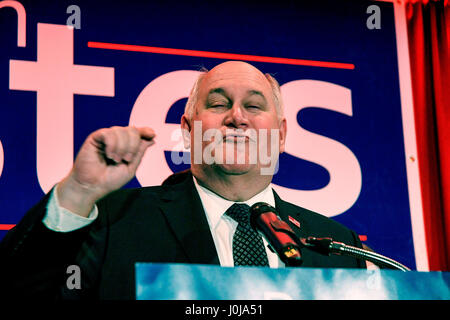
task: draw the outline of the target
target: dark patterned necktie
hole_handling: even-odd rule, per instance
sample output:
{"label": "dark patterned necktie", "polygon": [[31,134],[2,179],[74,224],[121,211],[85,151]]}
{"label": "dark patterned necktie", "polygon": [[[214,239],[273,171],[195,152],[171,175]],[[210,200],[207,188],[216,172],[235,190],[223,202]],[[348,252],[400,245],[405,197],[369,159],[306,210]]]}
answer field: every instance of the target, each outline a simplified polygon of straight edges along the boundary
{"label": "dark patterned necktie", "polygon": [[267,256],[262,238],[250,225],[250,207],[245,204],[237,204],[235,203],[227,210],[225,214],[230,217],[238,223],[238,225],[233,237],[233,258],[235,266],[269,266]]}

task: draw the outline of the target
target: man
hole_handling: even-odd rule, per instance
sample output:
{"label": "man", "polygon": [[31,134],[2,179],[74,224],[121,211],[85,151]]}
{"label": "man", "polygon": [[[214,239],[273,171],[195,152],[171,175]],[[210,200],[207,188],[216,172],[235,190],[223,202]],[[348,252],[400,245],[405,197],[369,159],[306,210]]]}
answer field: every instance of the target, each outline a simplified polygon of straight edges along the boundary
{"label": "man", "polygon": [[[248,206],[261,201],[276,207],[282,219],[287,222],[299,237],[312,236],[328,236],[351,245],[362,247],[356,234],[343,226],[325,217],[283,201],[270,187],[273,171],[264,170],[276,163],[279,153],[284,151],[287,128],[283,112],[279,87],[275,79],[244,62],[230,61],[221,64],[200,76],[191,93],[181,122],[186,146],[191,147],[191,170],[171,177],[161,186],[116,191],[133,177],[145,152],[155,141],[155,133],[149,128],[113,127],[96,131],[88,137],[79,151],[71,171],[5,238],[1,247],[1,254],[6,266],[11,294],[58,298],[134,298],[134,262],[145,262],[219,264],[223,266],[254,265],[277,267],[284,266],[276,254],[270,251],[264,239],[250,230],[244,221],[248,213]],[[363,263],[348,257],[326,257],[303,249],[303,267],[365,267]],[[70,264],[81,267],[82,281],[81,289],[69,290],[66,285],[66,269]],[[263,153],[276,154],[268,164],[252,156],[255,151],[259,154]],[[251,249],[242,244],[242,237],[252,237]],[[261,131],[266,133],[266,140],[261,138]]]}

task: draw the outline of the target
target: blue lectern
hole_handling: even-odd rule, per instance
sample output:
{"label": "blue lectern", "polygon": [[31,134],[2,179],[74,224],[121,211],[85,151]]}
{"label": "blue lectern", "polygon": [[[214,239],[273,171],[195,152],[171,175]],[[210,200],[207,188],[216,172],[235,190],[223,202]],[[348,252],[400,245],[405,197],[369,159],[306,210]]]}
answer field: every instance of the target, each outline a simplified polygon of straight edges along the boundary
{"label": "blue lectern", "polygon": [[448,300],[450,296],[450,272],[420,272],[412,271],[406,272],[391,270],[331,269],[301,268],[293,268],[275,269],[255,267],[243,267],[235,268],[204,265],[136,263],[136,296],[138,300],[255,300],[278,299],[313,300],[327,300],[350,299],[364,300],[368,299],[387,300]]}

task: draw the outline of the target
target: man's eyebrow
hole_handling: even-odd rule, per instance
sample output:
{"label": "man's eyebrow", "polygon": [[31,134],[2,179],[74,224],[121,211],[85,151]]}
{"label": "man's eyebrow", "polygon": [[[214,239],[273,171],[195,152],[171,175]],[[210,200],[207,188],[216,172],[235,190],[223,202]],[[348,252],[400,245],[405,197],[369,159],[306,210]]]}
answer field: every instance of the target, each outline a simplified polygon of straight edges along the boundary
{"label": "man's eyebrow", "polygon": [[249,96],[253,95],[257,95],[261,97],[266,101],[266,97],[265,96],[261,91],[255,90],[248,90],[247,92]]}
{"label": "man's eyebrow", "polygon": [[214,88],[209,91],[208,95],[210,95],[214,93],[216,93],[220,94],[224,96],[227,96],[227,94],[225,90],[223,88],[219,87],[218,88]]}
{"label": "man's eyebrow", "polygon": [[[219,88],[214,88],[209,91],[208,96],[215,93],[228,97],[226,90],[221,87],[217,87]],[[247,95],[250,96],[255,95],[259,96],[265,100],[263,101],[267,101],[265,95],[260,91],[252,89],[247,91]]]}

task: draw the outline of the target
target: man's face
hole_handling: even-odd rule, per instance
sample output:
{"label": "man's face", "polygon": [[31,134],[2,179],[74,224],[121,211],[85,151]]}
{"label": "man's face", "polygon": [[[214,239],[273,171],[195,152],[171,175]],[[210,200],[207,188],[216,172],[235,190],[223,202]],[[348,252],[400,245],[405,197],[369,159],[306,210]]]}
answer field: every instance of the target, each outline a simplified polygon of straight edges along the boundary
{"label": "man's face", "polygon": [[[243,174],[253,170],[259,170],[263,167],[276,166],[262,159],[267,158],[272,153],[276,153],[274,158],[278,160],[278,154],[284,151],[284,143],[286,132],[285,118],[279,121],[273,98],[272,89],[266,77],[257,69],[246,63],[233,61],[220,64],[205,75],[200,84],[197,101],[192,120],[188,123],[187,119],[182,120],[182,125],[191,132],[191,152],[195,151],[200,136],[201,138],[203,156],[201,165],[211,165],[227,174]],[[210,154],[214,159],[213,163],[205,163],[205,158]],[[210,146],[214,142],[214,149]],[[201,123],[201,129],[197,124]]]}

